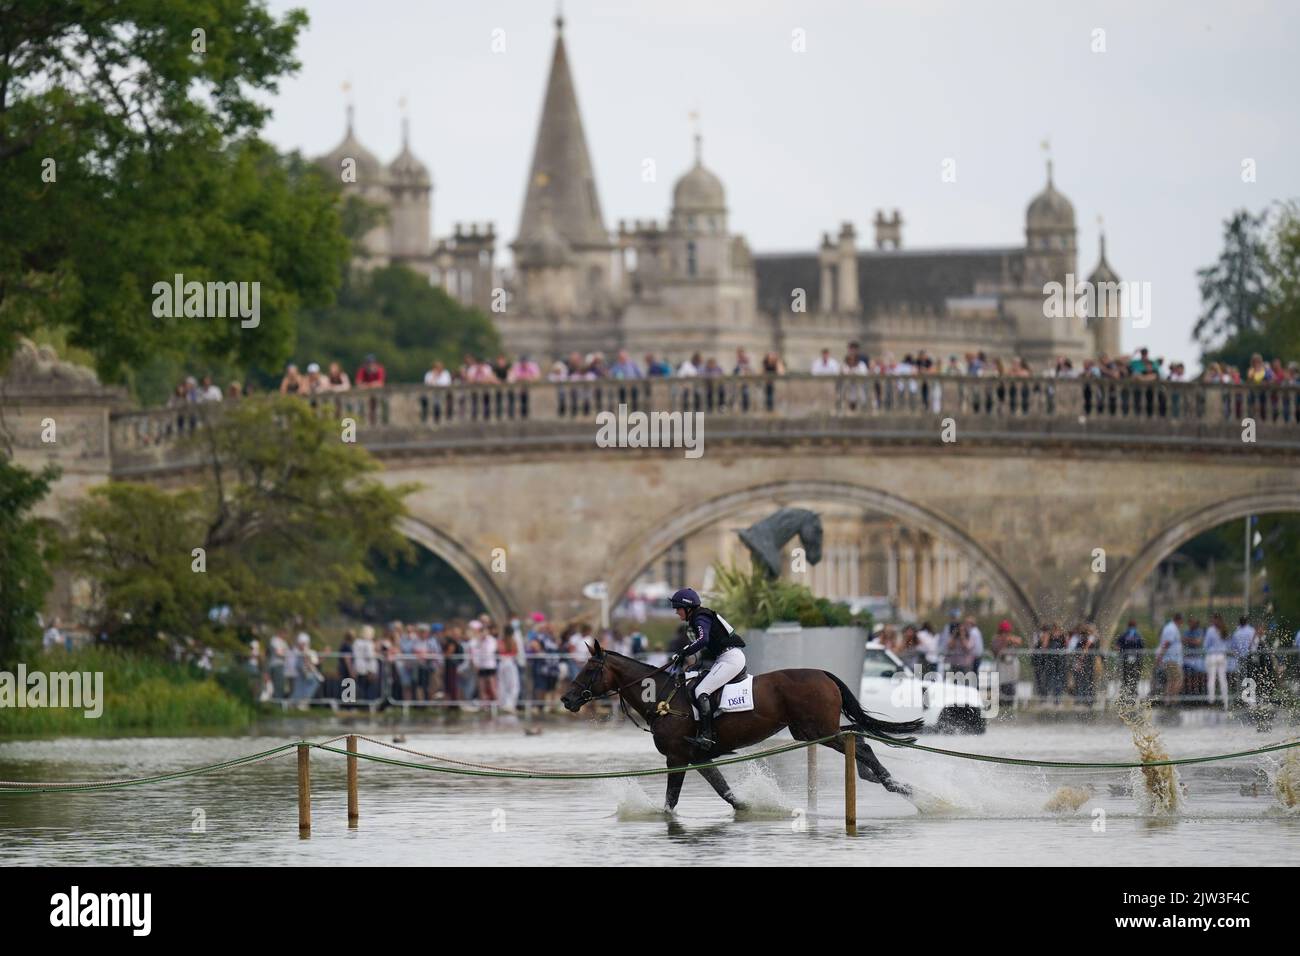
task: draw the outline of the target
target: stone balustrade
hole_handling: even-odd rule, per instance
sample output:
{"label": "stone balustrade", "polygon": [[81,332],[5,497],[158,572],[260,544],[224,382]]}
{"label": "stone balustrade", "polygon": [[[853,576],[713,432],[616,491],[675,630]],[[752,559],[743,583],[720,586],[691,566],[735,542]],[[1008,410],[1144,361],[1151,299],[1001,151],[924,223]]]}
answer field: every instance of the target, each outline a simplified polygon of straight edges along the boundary
{"label": "stone balustrade", "polygon": [[[1174,440],[1216,444],[1246,451],[1261,447],[1300,449],[1300,388],[1085,379],[850,376],[739,377],[620,380],[437,387],[403,384],[302,398],[334,420],[353,419],[361,443],[391,450],[407,442],[418,445],[498,436],[594,434],[596,414],[626,406],[629,412],[703,412],[708,429],[724,435],[760,434],[779,422],[783,436],[798,437],[801,419],[813,430],[859,431],[865,436],[937,436],[943,419],[952,418],[961,435],[1030,441],[1111,440],[1161,444]],[[198,427],[205,414],[220,414],[220,405],[207,405],[113,413],[110,428],[115,473],[166,468],[171,446]],[[1244,419],[1253,419],[1256,442],[1243,441]]]}

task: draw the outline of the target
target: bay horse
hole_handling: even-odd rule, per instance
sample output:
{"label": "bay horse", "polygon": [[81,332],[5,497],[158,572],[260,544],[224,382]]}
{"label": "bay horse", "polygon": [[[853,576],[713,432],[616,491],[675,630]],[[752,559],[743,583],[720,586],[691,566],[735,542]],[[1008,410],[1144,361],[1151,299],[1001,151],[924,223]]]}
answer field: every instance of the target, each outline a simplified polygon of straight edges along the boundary
{"label": "bay horse", "polygon": [[[697,764],[760,742],[788,727],[796,740],[811,741],[849,729],[886,737],[915,733],[924,723],[920,720],[897,722],[880,720],[866,714],[850,689],[831,672],[812,669],[787,669],[756,675],[753,684],[754,707],[752,711],[718,714],[713,728],[718,742],[709,755],[686,740],[695,733],[695,723],[685,685],[663,667],[656,667],[605,649],[596,640],[585,665],[561,699],[567,710],[576,714],[586,703],[617,694],[624,712],[633,711],[645,720],[657,750],[666,757],[668,768]],[[910,787],[893,779],[861,736],[854,747],[858,777],[905,796],[912,792]],[[696,768],[719,796],[739,811],[745,808],[716,767]],[[684,770],[668,774],[665,811],[671,813],[675,809],[685,777]],[[842,754],[846,748],[842,738],[837,737],[822,744]],[[849,728],[840,727],[841,714],[850,720]]]}

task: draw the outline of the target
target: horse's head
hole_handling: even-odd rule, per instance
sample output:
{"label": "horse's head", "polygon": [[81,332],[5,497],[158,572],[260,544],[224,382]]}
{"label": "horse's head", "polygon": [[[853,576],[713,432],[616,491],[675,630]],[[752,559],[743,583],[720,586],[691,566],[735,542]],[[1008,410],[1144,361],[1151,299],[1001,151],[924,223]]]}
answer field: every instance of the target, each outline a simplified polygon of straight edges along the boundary
{"label": "horse's head", "polygon": [[799,537],[805,549],[805,554],[809,563],[814,565],[819,563],[822,557],[823,529],[820,516],[814,512],[808,511],[808,517],[799,530]]}
{"label": "horse's head", "polygon": [[613,678],[610,670],[607,666],[607,655],[597,639],[590,645],[591,655],[561,700],[564,707],[571,712],[577,713],[583,705],[591,700],[603,695],[613,688]]}

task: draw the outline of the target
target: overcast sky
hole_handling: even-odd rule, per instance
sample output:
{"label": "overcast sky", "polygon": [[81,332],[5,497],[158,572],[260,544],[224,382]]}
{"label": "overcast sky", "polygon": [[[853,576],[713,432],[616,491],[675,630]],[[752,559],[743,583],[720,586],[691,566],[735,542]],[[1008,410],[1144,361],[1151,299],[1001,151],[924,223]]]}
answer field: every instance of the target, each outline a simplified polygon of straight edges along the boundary
{"label": "overcast sky", "polygon": [[[1236,208],[1258,209],[1300,194],[1300,130],[1295,99],[1300,83],[1300,4],[1289,2],[980,2],[787,0],[651,0],[615,3],[566,0],[565,34],[607,227],[624,218],[666,218],[674,179],[691,164],[691,110],[701,112],[705,162],[725,183],[732,224],[757,252],[814,250],[821,233],[851,219],[865,244],[876,208],[902,210],[905,248],[1000,245],[1023,243],[1024,207],[1045,182],[1043,140],[1050,141],[1057,186],[1075,205],[1083,276],[1096,264],[1099,216],[1104,216],[1109,261],[1121,278],[1151,283],[1152,326],[1123,331],[1126,350],[1148,343],[1158,355],[1195,359],[1190,333],[1200,303],[1194,272],[1219,254],[1223,220]],[[435,234],[447,234],[455,221],[494,221],[507,243],[515,236],[554,37],[552,4],[521,0],[320,0],[303,4],[271,0],[274,11],[305,5],[312,20],[298,48],[302,71],[282,84],[266,135],[280,147],[317,155],[337,145],[344,129],[344,81],[351,81],[358,138],[387,162],[400,149],[400,99],[407,99],[413,149],[433,171]],[[957,182],[941,181],[941,164],[955,159]],[[657,182],[641,179],[646,157],[657,161]],[[1256,182],[1241,180],[1245,158],[1256,162]],[[806,52],[793,51],[795,30],[804,31]],[[1093,52],[1098,30],[1104,31],[1105,52]],[[492,50],[497,29],[506,50]]]}

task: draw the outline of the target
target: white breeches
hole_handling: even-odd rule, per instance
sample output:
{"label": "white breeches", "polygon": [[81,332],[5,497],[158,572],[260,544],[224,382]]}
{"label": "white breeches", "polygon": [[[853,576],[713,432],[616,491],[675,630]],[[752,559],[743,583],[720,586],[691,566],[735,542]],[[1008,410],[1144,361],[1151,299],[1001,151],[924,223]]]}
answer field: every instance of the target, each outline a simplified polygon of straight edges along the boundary
{"label": "white breeches", "polygon": [[745,667],[746,659],[740,648],[733,647],[726,650],[720,655],[706,675],[697,686],[695,692],[696,696],[711,693],[727,683],[738,674]]}

